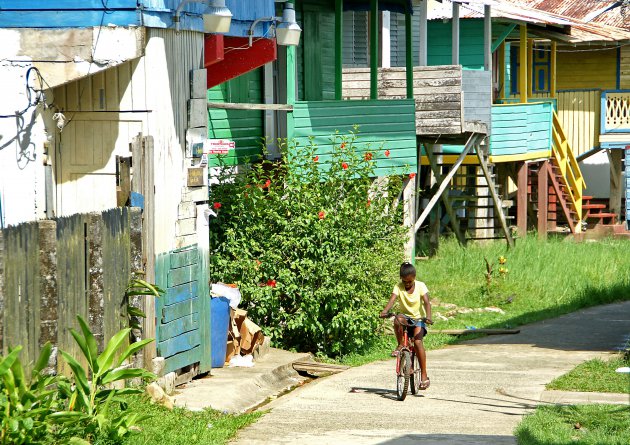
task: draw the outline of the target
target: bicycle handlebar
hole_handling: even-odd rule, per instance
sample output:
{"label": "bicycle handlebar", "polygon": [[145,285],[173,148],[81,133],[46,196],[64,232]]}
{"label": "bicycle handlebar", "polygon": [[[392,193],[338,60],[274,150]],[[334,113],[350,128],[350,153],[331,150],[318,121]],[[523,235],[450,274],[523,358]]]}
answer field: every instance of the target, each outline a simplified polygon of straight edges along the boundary
{"label": "bicycle handlebar", "polygon": [[[398,316],[404,315],[402,314],[398,314],[393,312],[389,312],[384,315],[383,314],[379,314],[380,319],[381,318],[385,318],[396,317],[397,320],[400,324],[400,320],[398,320]],[[434,321],[430,320],[429,320],[425,317],[424,317],[420,320],[427,324],[432,325]]]}

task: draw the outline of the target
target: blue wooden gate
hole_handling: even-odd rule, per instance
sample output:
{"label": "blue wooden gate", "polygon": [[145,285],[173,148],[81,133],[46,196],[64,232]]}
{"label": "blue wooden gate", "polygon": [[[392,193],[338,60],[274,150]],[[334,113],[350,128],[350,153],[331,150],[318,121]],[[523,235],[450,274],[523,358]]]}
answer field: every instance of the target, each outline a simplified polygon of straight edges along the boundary
{"label": "blue wooden gate", "polygon": [[165,294],[156,301],[156,336],[158,356],[164,357],[166,362],[163,374],[168,373],[199,362],[199,372],[208,372],[211,366],[210,307],[206,254],[193,245],[158,256],[156,260],[156,283],[165,290]]}

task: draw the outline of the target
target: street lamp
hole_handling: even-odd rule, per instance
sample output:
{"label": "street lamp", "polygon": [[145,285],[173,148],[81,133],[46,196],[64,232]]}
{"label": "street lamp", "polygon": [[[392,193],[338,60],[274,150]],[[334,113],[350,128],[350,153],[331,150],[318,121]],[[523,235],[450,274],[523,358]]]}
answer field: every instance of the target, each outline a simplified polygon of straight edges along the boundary
{"label": "street lamp", "polygon": [[254,30],[257,24],[261,22],[272,22],[276,29],[276,37],[278,45],[289,46],[298,46],[300,37],[302,31],[296,20],[294,5],[290,3],[285,3],[282,17],[268,17],[256,19],[251,25],[248,33],[249,35],[249,46],[251,47],[253,43]]}
{"label": "street lamp", "polygon": [[180,16],[184,6],[190,3],[202,3],[206,4],[206,9],[203,14],[204,26],[204,33],[225,33],[229,31],[231,22],[232,14],[230,10],[226,6],[225,0],[182,0],[176,10],[173,20],[175,24],[176,32],[180,32]]}
{"label": "street lamp", "polygon": [[299,44],[300,36],[302,31],[296,20],[296,15],[294,5],[290,3],[286,3],[283,10],[282,21],[276,25],[276,32],[277,42],[279,45],[290,46],[296,46]]}

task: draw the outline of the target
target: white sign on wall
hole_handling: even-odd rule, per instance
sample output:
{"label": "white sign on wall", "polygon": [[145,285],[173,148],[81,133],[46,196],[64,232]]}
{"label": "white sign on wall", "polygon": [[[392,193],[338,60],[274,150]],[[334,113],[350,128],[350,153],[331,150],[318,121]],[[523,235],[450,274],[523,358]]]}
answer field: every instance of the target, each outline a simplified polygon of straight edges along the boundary
{"label": "white sign on wall", "polygon": [[230,151],[234,151],[235,147],[235,142],[231,140],[223,139],[206,139],[204,145],[204,154],[221,155],[226,155],[230,153]]}

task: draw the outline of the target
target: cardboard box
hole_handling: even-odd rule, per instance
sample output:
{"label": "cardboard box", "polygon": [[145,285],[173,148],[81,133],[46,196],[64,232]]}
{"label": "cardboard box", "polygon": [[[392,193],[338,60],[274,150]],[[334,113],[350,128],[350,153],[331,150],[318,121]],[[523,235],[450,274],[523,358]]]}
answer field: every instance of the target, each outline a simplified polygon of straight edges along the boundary
{"label": "cardboard box", "polygon": [[244,355],[252,352],[255,346],[263,342],[264,336],[259,326],[250,320],[246,318],[245,319],[242,324],[240,330],[241,340],[240,347],[241,345],[241,350]]}

